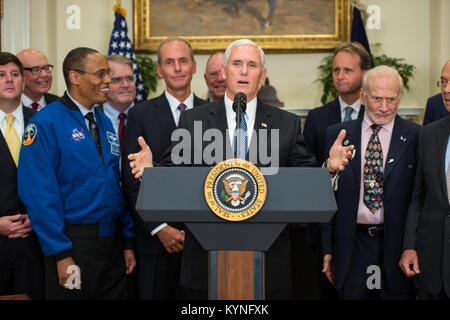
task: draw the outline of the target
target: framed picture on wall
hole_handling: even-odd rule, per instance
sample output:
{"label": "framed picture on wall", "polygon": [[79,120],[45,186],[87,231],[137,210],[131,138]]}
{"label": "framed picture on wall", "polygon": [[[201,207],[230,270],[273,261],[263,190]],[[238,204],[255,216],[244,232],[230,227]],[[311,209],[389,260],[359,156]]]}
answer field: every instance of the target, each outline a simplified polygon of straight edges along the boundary
{"label": "framed picture on wall", "polygon": [[233,41],[240,38],[248,38],[258,43],[266,52],[326,51],[334,49],[340,42],[349,40],[350,30],[350,0],[134,0],[134,42],[136,51],[142,53],[154,53],[162,40],[170,36],[177,36],[188,40],[196,53],[207,53],[224,49]]}

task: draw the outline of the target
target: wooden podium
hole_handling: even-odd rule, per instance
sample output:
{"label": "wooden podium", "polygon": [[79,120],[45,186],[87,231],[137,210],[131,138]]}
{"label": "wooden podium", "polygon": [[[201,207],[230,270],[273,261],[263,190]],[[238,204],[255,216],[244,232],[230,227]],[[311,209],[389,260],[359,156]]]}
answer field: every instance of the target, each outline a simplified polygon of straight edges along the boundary
{"label": "wooden podium", "polygon": [[247,220],[238,222],[226,221],[212,213],[206,202],[203,192],[205,180],[211,168],[207,167],[157,167],[145,169],[136,205],[136,209],[144,221],[161,222],[183,222],[209,254],[209,299],[238,300],[242,299],[257,300],[264,300],[264,254],[269,248],[288,223],[324,223],[329,221],[337,209],[327,168],[280,168],[277,174],[265,176],[267,187],[267,196],[263,207],[258,213]]}

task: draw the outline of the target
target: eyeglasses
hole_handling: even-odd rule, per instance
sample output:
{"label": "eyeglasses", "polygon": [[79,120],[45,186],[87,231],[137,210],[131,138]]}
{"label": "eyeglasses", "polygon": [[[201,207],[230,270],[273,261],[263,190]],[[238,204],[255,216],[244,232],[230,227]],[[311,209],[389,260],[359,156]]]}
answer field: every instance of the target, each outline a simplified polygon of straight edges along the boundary
{"label": "eyeglasses", "polygon": [[123,81],[128,84],[132,83],[136,80],[135,79],[133,75],[129,76],[123,77],[115,77],[111,78],[111,83],[115,85],[117,85],[121,83]]}
{"label": "eyeglasses", "polygon": [[111,75],[111,71],[110,70],[102,69],[95,72],[90,72],[82,70],[74,69],[73,71],[80,73],[85,73],[93,75],[101,79],[103,79],[107,74],[110,78]]}
{"label": "eyeglasses", "polygon": [[445,88],[447,85],[449,81],[448,79],[442,78],[440,79],[442,80],[437,81],[437,86],[440,87]]}
{"label": "eyeglasses", "polygon": [[43,69],[46,73],[51,73],[53,69],[53,65],[49,64],[46,65],[42,66],[36,66],[29,68],[25,68],[25,67],[22,69],[29,71],[34,75],[39,75]]}
{"label": "eyeglasses", "polygon": [[377,96],[368,96],[373,102],[374,103],[379,105],[383,103],[385,100],[387,105],[392,105],[396,103],[400,99],[397,97],[387,97],[385,98]]}

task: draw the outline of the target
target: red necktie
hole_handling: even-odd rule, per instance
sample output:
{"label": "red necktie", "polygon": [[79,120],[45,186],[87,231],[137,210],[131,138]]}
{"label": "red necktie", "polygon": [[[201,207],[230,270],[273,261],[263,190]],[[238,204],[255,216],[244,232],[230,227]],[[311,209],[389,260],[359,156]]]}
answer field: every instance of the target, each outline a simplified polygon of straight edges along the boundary
{"label": "red necktie", "polygon": [[118,132],[120,148],[122,149],[123,134],[124,132],[125,126],[125,122],[126,114],[124,113],[120,113],[119,116],[120,121],[119,123]]}
{"label": "red necktie", "polygon": [[35,102],[34,101],[31,105],[33,109],[33,110],[38,111],[39,105],[39,103]]}

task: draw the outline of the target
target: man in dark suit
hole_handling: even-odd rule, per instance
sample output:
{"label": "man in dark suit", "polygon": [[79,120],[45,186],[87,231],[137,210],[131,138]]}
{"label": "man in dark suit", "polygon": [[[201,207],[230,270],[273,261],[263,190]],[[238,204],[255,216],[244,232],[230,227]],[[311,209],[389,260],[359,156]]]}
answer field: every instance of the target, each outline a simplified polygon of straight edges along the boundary
{"label": "man in dark suit", "polygon": [[25,88],[22,94],[22,101],[23,105],[34,110],[39,111],[48,104],[59,99],[59,97],[47,92],[50,90],[52,83],[52,75],[53,65],[49,64],[47,58],[44,53],[35,49],[24,49],[17,54],[17,56],[23,65],[24,69]]}
{"label": "man in dark suit", "polygon": [[[329,126],[346,121],[362,118],[365,109],[360,100],[360,90],[363,76],[371,67],[371,56],[359,42],[345,42],[336,48],[333,57],[332,72],[333,83],[339,95],[336,99],[320,107],[310,110],[305,121],[304,135],[309,147],[316,157],[319,166],[328,158],[325,154],[326,138],[326,131]],[[305,278],[309,281],[302,281],[303,286],[308,285],[307,289],[299,287],[299,292],[308,293],[308,296],[299,296],[299,298],[324,299],[336,299],[336,293],[334,289],[320,271],[322,260],[319,225],[311,224],[306,229],[301,226],[297,226],[299,232],[293,233],[294,238],[292,239],[294,262],[298,267],[294,269],[293,280],[303,277],[305,272],[311,274]],[[315,266],[312,271],[305,271],[305,260],[312,261]],[[298,250],[297,246],[303,243],[308,250]],[[300,255],[309,251],[313,257],[305,257]]]}
{"label": "man in dark suit", "polygon": [[[139,104],[130,110],[125,134],[123,154],[126,155],[140,151],[137,139],[140,135],[145,138],[152,150],[155,161],[161,161],[163,154],[170,145],[171,141],[171,135],[178,125],[180,114],[186,109],[191,109],[207,102],[196,97],[191,90],[191,80],[196,71],[196,64],[190,44],[181,38],[170,38],[159,45],[157,69],[159,76],[165,80],[166,91],[160,96]],[[127,200],[135,215],[137,234],[138,271],[139,295],[141,299],[173,299],[179,297],[179,291],[178,284],[182,252],[184,240],[183,224],[172,224],[144,223],[134,209],[139,189],[139,181],[135,179],[131,173],[128,159],[124,156],[123,163],[123,185]]]}
{"label": "man in dark suit", "polygon": [[[399,264],[406,276],[413,277],[419,299],[450,299],[450,251],[448,238],[450,233],[449,227],[450,197],[450,173],[448,168],[450,156],[449,137],[450,117],[448,116],[429,125],[423,127],[420,133],[418,145],[418,161],[412,200],[408,212],[403,246],[404,250]],[[443,67],[440,81],[442,98],[446,109],[450,110],[450,59]]]}
{"label": "man in dark suit", "polygon": [[[259,141],[265,137],[268,142],[267,150],[260,150],[257,142],[248,134],[248,139],[244,144],[249,149],[245,159],[249,159],[249,155],[262,153],[271,150],[273,159],[279,159],[278,163],[263,164],[258,158],[255,164],[259,166],[315,166],[314,156],[308,151],[300,129],[300,119],[292,113],[261,103],[257,98],[258,87],[263,83],[266,73],[264,53],[260,47],[248,39],[241,39],[230,44],[225,53],[225,64],[223,72],[227,82],[227,89],[223,100],[214,103],[210,103],[182,114],[179,127],[190,131],[191,146],[195,145],[194,140],[198,135],[194,135],[194,127],[201,123],[203,132],[209,129],[218,129],[222,135],[222,142],[218,142],[224,149],[223,158],[215,159],[215,163],[224,160],[225,156],[232,157],[226,150],[232,150],[231,142],[236,128],[235,115],[232,106],[235,95],[240,92],[244,93],[247,98],[247,109],[240,122],[245,122],[248,132],[256,131],[267,136],[259,137]],[[291,297],[290,259],[289,254],[289,226],[281,234],[266,254],[265,264],[266,276],[266,299],[287,299]],[[207,299],[207,253],[191,233],[187,231],[183,255],[180,282],[189,294],[184,297],[191,299]],[[144,167],[153,167],[153,160],[151,151],[142,137],[138,137],[141,152],[129,155],[132,172],[137,179],[142,175]],[[205,159],[194,151],[189,153],[188,158],[182,165],[212,165]],[[165,165],[173,165],[174,161],[171,157],[171,152],[176,145],[175,141],[160,164]],[[273,130],[279,130],[279,138],[278,145],[273,145],[268,137],[272,134]],[[197,150],[201,153],[210,142],[201,141],[202,148]],[[277,155],[273,156],[276,151]]]}
{"label": "man in dark suit", "polygon": [[32,299],[44,299],[44,285],[43,256],[36,236],[33,231],[25,208],[17,192],[17,169],[18,159],[24,127],[35,111],[23,107],[20,100],[24,85],[23,72],[23,66],[15,56],[6,52],[0,52],[0,59],[0,158],[0,246],[0,295],[26,294]]}
{"label": "man in dark suit", "polygon": [[401,254],[403,234],[407,210],[411,199],[412,185],[416,164],[416,151],[419,126],[398,116],[397,111],[401,97],[402,79],[395,69],[385,66],[379,66],[366,73],[363,79],[361,99],[366,108],[364,117],[359,119],[332,126],[327,131],[328,148],[332,144],[335,138],[342,129],[347,130],[343,145],[355,145],[354,156],[347,167],[339,174],[334,183],[335,193],[338,209],[331,222],[323,227],[322,237],[323,253],[323,271],[327,277],[336,286],[340,299],[407,299],[411,297],[410,283],[398,266],[398,261]]}
{"label": "man in dark suit", "polygon": [[440,93],[429,98],[427,101],[424,117],[423,121],[423,125],[426,125],[430,123],[445,117],[450,114],[448,110],[445,106],[443,102],[442,94]]}

